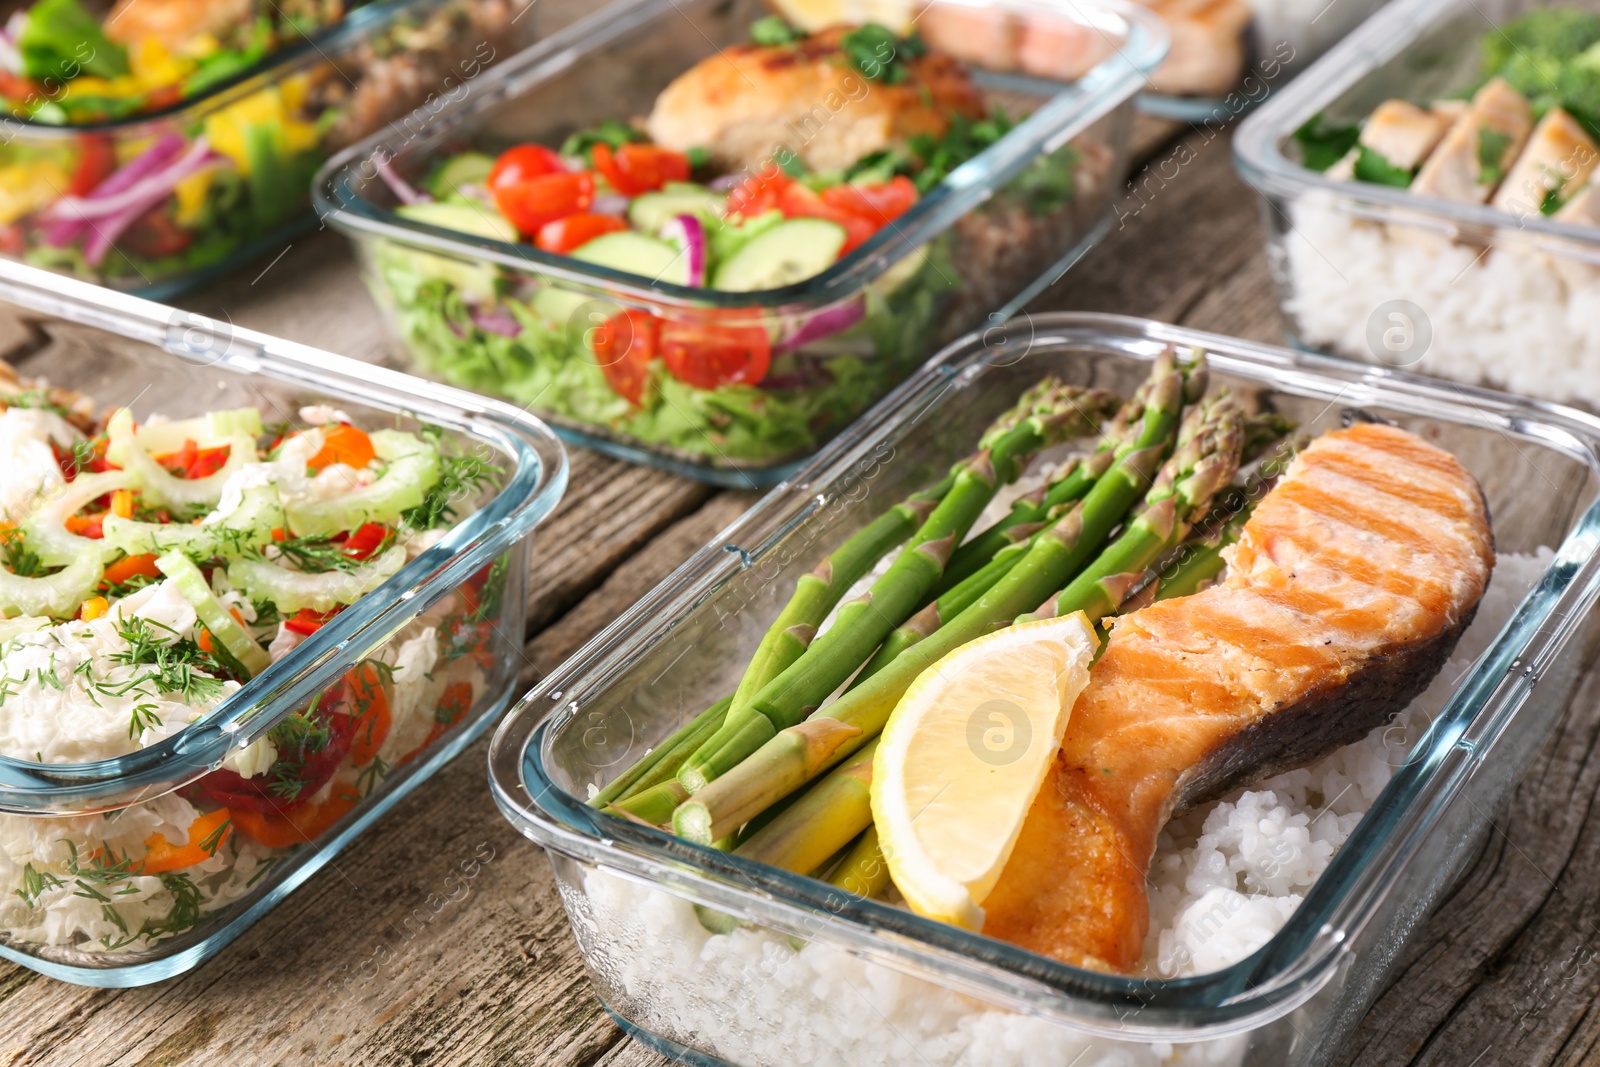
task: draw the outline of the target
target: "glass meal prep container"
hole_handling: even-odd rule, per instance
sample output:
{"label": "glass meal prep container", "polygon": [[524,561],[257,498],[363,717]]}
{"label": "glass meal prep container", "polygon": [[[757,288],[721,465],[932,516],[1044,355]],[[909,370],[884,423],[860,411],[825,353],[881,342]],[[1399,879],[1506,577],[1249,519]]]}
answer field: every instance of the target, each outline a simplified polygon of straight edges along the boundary
{"label": "glass meal prep container", "polygon": [[[7,723],[8,750],[0,767],[0,956],[52,977],[91,986],[122,987],[157,981],[192,968],[231,941],[478,735],[514,696],[523,627],[529,532],[553,510],[566,485],[564,448],[539,421],[509,406],[0,260],[0,294],[9,324],[7,357],[21,374],[80,392],[99,405],[131,405],[143,433],[163,425],[148,418],[259,409],[267,422],[312,422],[318,410],[368,429],[382,457],[381,429],[436,439],[442,499],[460,518],[407,544],[389,578],[316,624],[295,629],[290,608],[279,602],[277,643],[290,631],[308,635],[239,688],[188,704],[205,711],[189,725],[145,735],[143,747],[116,744],[126,754],[89,762],[54,762],[55,757],[108,750],[105,734],[65,733],[49,759],[18,758],[12,749],[31,727]],[[5,700],[46,699],[42,673],[38,690],[7,661]],[[114,669],[90,678],[84,691],[98,705],[126,692]],[[453,455],[494,465],[486,480],[445,478]],[[121,614],[128,662],[166,673],[163,658],[136,655]],[[295,790],[278,793],[279,766],[294,771]],[[73,629],[73,640],[111,640]],[[380,470],[394,473],[406,459],[400,455]],[[91,725],[85,708],[69,721]],[[75,627],[95,618],[86,605]],[[5,632],[9,657],[17,623]]]}
{"label": "glass meal prep container", "polygon": [[1481,41],[1504,23],[1541,6],[1600,12],[1593,0],[1544,4],[1506,0],[1482,5],[1454,0],[1403,0],[1388,7],[1248,120],[1234,139],[1239,172],[1261,193],[1271,263],[1292,342],[1303,347],[1595,409],[1600,406],[1600,231],[1535,210],[1519,217],[1491,206],[1451,201],[1364,181],[1342,181],[1308,168],[1295,132],[1319,115],[1328,126],[1358,123],[1391,97],[1423,105],[1470,91],[1481,77]]}
{"label": "glass meal prep container", "polygon": [[277,49],[226,76],[215,75],[186,99],[128,117],[66,125],[44,107],[81,96],[83,79],[41,79],[0,122],[0,254],[159,299],[200,284],[271,248],[309,221],[307,189],[318,166],[333,152],[422,107],[434,109],[465,94],[469,80],[534,39],[528,0],[389,0],[361,6],[333,25]]}
{"label": "glass meal prep container", "polygon": [[[1382,986],[1406,939],[1473,856],[1494,815],[1559,719],[1596,637],[1590,611],[1600,588],[1600,421],[1580,412],[1479,390],[1462,391],[1399,373],[1118,316],[1046,313],[953,344],[789,481],[770,494],[539,686],[501,724],[490,747],[490,779],[497,803],[516,828],[548,850],[573,932],[604,1005],[651,1045],[695,1062],[989,1064],[1326,1064]],[[584,799],[730,689],[796,579],[888,504],[937,479],[992,419],[1046,372],[1127,395],[1167,344],[1208,351],[1214,383],[1253,395],[1313,433],[1361,416],[1395,421],[1458,455],[1483,483],[1506,583],[1479,604],[1485,628],[1469,631],[1450,666],[1434,681],[1434,718],[1398,720],[1367,739],[1386,775],[1360,790],[1370,801],[1365,816],[1347,814],[1330,784],[1317,804],[1350,834],[1286,920],[1224,957],[1228,965],[1156,966],[1131,977],[1082,970],[795,875],[598,813]],[[742,920],[742,929],[714,934],[697,922],[697,906]]]}
{"label": "glass meal prep container", "polygon": [[[1134,94],[1165,48],[1154,17],[1113,0],[1074,6],[1073,23],[1117,45],[1081,79],[1065,85],[976,70],[974,80],[988,103],[1026,120],[960,167],[862,245],[806,281],[747,293],[683,286],[401,217],[384,169],[419,187],[433,162],[469,147],[494,150],[529,141],[554,147],[574,131],[646,113],[664,86],[718,48],[747,40],[752,22],[767,13],[753,0],[626,0],[556,34],[490,74],[420,131],[381,134],[338,155],[320,173],[315,190],[319,214],[356,242],[366,279],[412,369],[432,377],[527,404],[571,441],[725,485],[772,484],[955,335],[1019,307],[1106,232],[1111,196],[1125,165]],[[764,333],[771,361],[759,383],[728,382],[708,389],[690,385],[656,362],[639,405],[613,388],[593,348],[598,330],[625,309],[652,314],[665,330]],[[850,101],[825,97],[817,108],[846,111]],[[1030,0],[1007,0],[1008,6],[1031,10]]]}

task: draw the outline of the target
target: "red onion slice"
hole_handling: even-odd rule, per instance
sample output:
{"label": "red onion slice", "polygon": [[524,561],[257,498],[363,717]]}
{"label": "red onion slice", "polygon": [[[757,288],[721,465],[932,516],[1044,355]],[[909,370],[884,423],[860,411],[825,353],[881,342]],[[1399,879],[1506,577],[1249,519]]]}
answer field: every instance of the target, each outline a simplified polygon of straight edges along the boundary
{"label": "red onion slice", "polygon": [[790,335],[774,345],[774,354],[793,351],[805,345],[849,329],[861,322],[865,315],[865,298],[857,298],[847,302],[821,311],[813,315],[803,323]]}
{"label": "red onion slice", "polygon": [[409,205],[433,201],[432,197],[415,189],[410,185],[393,170],[389,156],[381,150],[372,156],[376,173],[402,204]]}
{"label": "red onion slice", "polygon": [[703,287],[706,283],[707,251],[707,239],[704,225],[697,216],[680,213],[662,224],[658,236],[677,247],[686,257],[688,266],[686,284],[691,287]]}

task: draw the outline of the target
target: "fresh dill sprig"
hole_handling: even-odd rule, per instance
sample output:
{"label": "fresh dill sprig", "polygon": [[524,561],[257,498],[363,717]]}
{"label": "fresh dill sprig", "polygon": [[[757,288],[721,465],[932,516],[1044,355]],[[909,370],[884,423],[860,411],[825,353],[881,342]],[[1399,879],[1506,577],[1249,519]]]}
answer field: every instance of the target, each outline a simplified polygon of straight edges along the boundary
{"label": "fresh dill sprig", "polygon": [[30,909],[37,907],[38,901],[46,891],[60,887],[65,884],[60,878],[48,871],[38,871],[30,862],[24,865],[22,873],[23,887],[14,891]]}
{"label": "fresh dill sprig", "polygon": [[12,528],[0,534],[0,559],[7,570],[20,577],[38,577],[45,569],[39,556],[27,546],[25,536],[20,528]]}
{"label": "fresh dill sprig", "polygon": [[221,670],[221,664],[194,641],[185,637],[166,642],[156,634],[153,625],[176,634],[169,628],[137,616],[124,618],[117,632],[128,647],[112,653],[106,658],[113,664],[150,667],[149,671],[139,672],[121,683],[90,681],[91,687],[106,695],[121,696],[136,691],[149,694],[146,684],[154,687],[156,695],[178,694],[185,703],[193,704],[212,699],[221,694],[225,682],[209,673]]}
{"label": "fresh dill sprig", "polygon": [[321,752],[331,740],[331,731],[325,719],[316,715],[316,707],[314,703],[307,713],[293,712],[267,733],[279,755],[272,766],[269,788],[273,794],[288,802],[298,798],[305,785],[303,773],[309,758]]}
{"label": "fresh dill sprig", "polygon": [[431,529],[443,524],[457,514],[456,505],[475,496],[504,471],[499,465],[480,455],[453,453],[446,449],[447,439],[441,427],[423,425],[418,434],[440,449],[440,478],[426,491],[422,503],[401,513],[401,521],[404,526],[417,531]]}
{"label": "fresh dill sprig", "polygon": [[147,728],[158,727],[162,725],[162,719],[155,713],[158,705],[151,703],[139,703],[134,706],[132,710],[128,735],[130,739],[136,738]]}

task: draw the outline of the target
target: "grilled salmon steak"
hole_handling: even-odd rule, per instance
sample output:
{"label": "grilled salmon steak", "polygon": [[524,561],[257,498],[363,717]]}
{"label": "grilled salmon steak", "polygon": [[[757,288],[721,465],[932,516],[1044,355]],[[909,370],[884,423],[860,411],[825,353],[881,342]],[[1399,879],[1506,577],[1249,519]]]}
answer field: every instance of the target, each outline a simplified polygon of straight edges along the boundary
{"label": "grilled salmon steak", "polygon": [[1105,651],[1072,712],[1065,739],[996,887],[984,902],[986,934],[1071,964],[1113,972],[1131,971],[1140,959],[1149,921],[1145,882],[1158,834],[1173,814],[1242,785],[1305,764],[1360,738],[1415,699],[1441,667],[1476,610],[1495,560],[1487,510],[1475,478],[1453,457],[1404,429],[1360,423],[1322,436],[1305,449],[1253,511],[1219,584],[1193,595],[1157,603],[1116,620]]}

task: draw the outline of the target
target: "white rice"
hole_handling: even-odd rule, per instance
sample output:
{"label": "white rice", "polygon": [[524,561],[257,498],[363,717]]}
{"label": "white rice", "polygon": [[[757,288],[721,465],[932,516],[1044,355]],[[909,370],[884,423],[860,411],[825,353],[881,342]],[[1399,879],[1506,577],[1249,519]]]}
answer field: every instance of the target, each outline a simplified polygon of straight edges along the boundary
{"label": "white rice", "polygon": [[[1240,1036],[1187,1045],[1089,1038],[1044,1021],[1007,1012],[826,945],[812,943],[798,952],[786,937],[756,927],[713,936],[698,922],[692,906],[670,893],[591,868],[578,888],[562,884],[576,936],[617,1008],[651,1031],[741,1064],[876,1064],[1051,1067],[1133,1067],[1238,1063],[1248,1040]],[[1146,944],[1145,971],[1155,975],[1196,974],[1220,969],[1247,957],[1281,928],[1479,654],[1486,649],[1554,555],[1547,547],[1532,554],[1501,556],[1474,622],[1435,681],[1396,721],[1305,769],[1293,771],[1203,807],[1172,823],[1161,836],[1151,875],[1151,934]]]}
{"label": "white rice", "polygon": [[[1308,196],[1291,207],[1294,231],[1281,238],[1282,263],[1293,289],[1284,306],[1302,342],[1350,357],[1471,384],[1484,384],[1531,396],[1600,408],[1600,266],[1583,265],[1570,257],[1561,262],[1534,249],[1528,237],[1509,233],[1495,249],[1448,243],[1439,236],[1406,226],[1354,219],[1324,196]],[[1372,344],[1370,322],[1377,314],[1376,337],[1395,322],[1378,309],[1396,300],[1413,303],[1426,317],[1433,338],[1420,359]]]}

